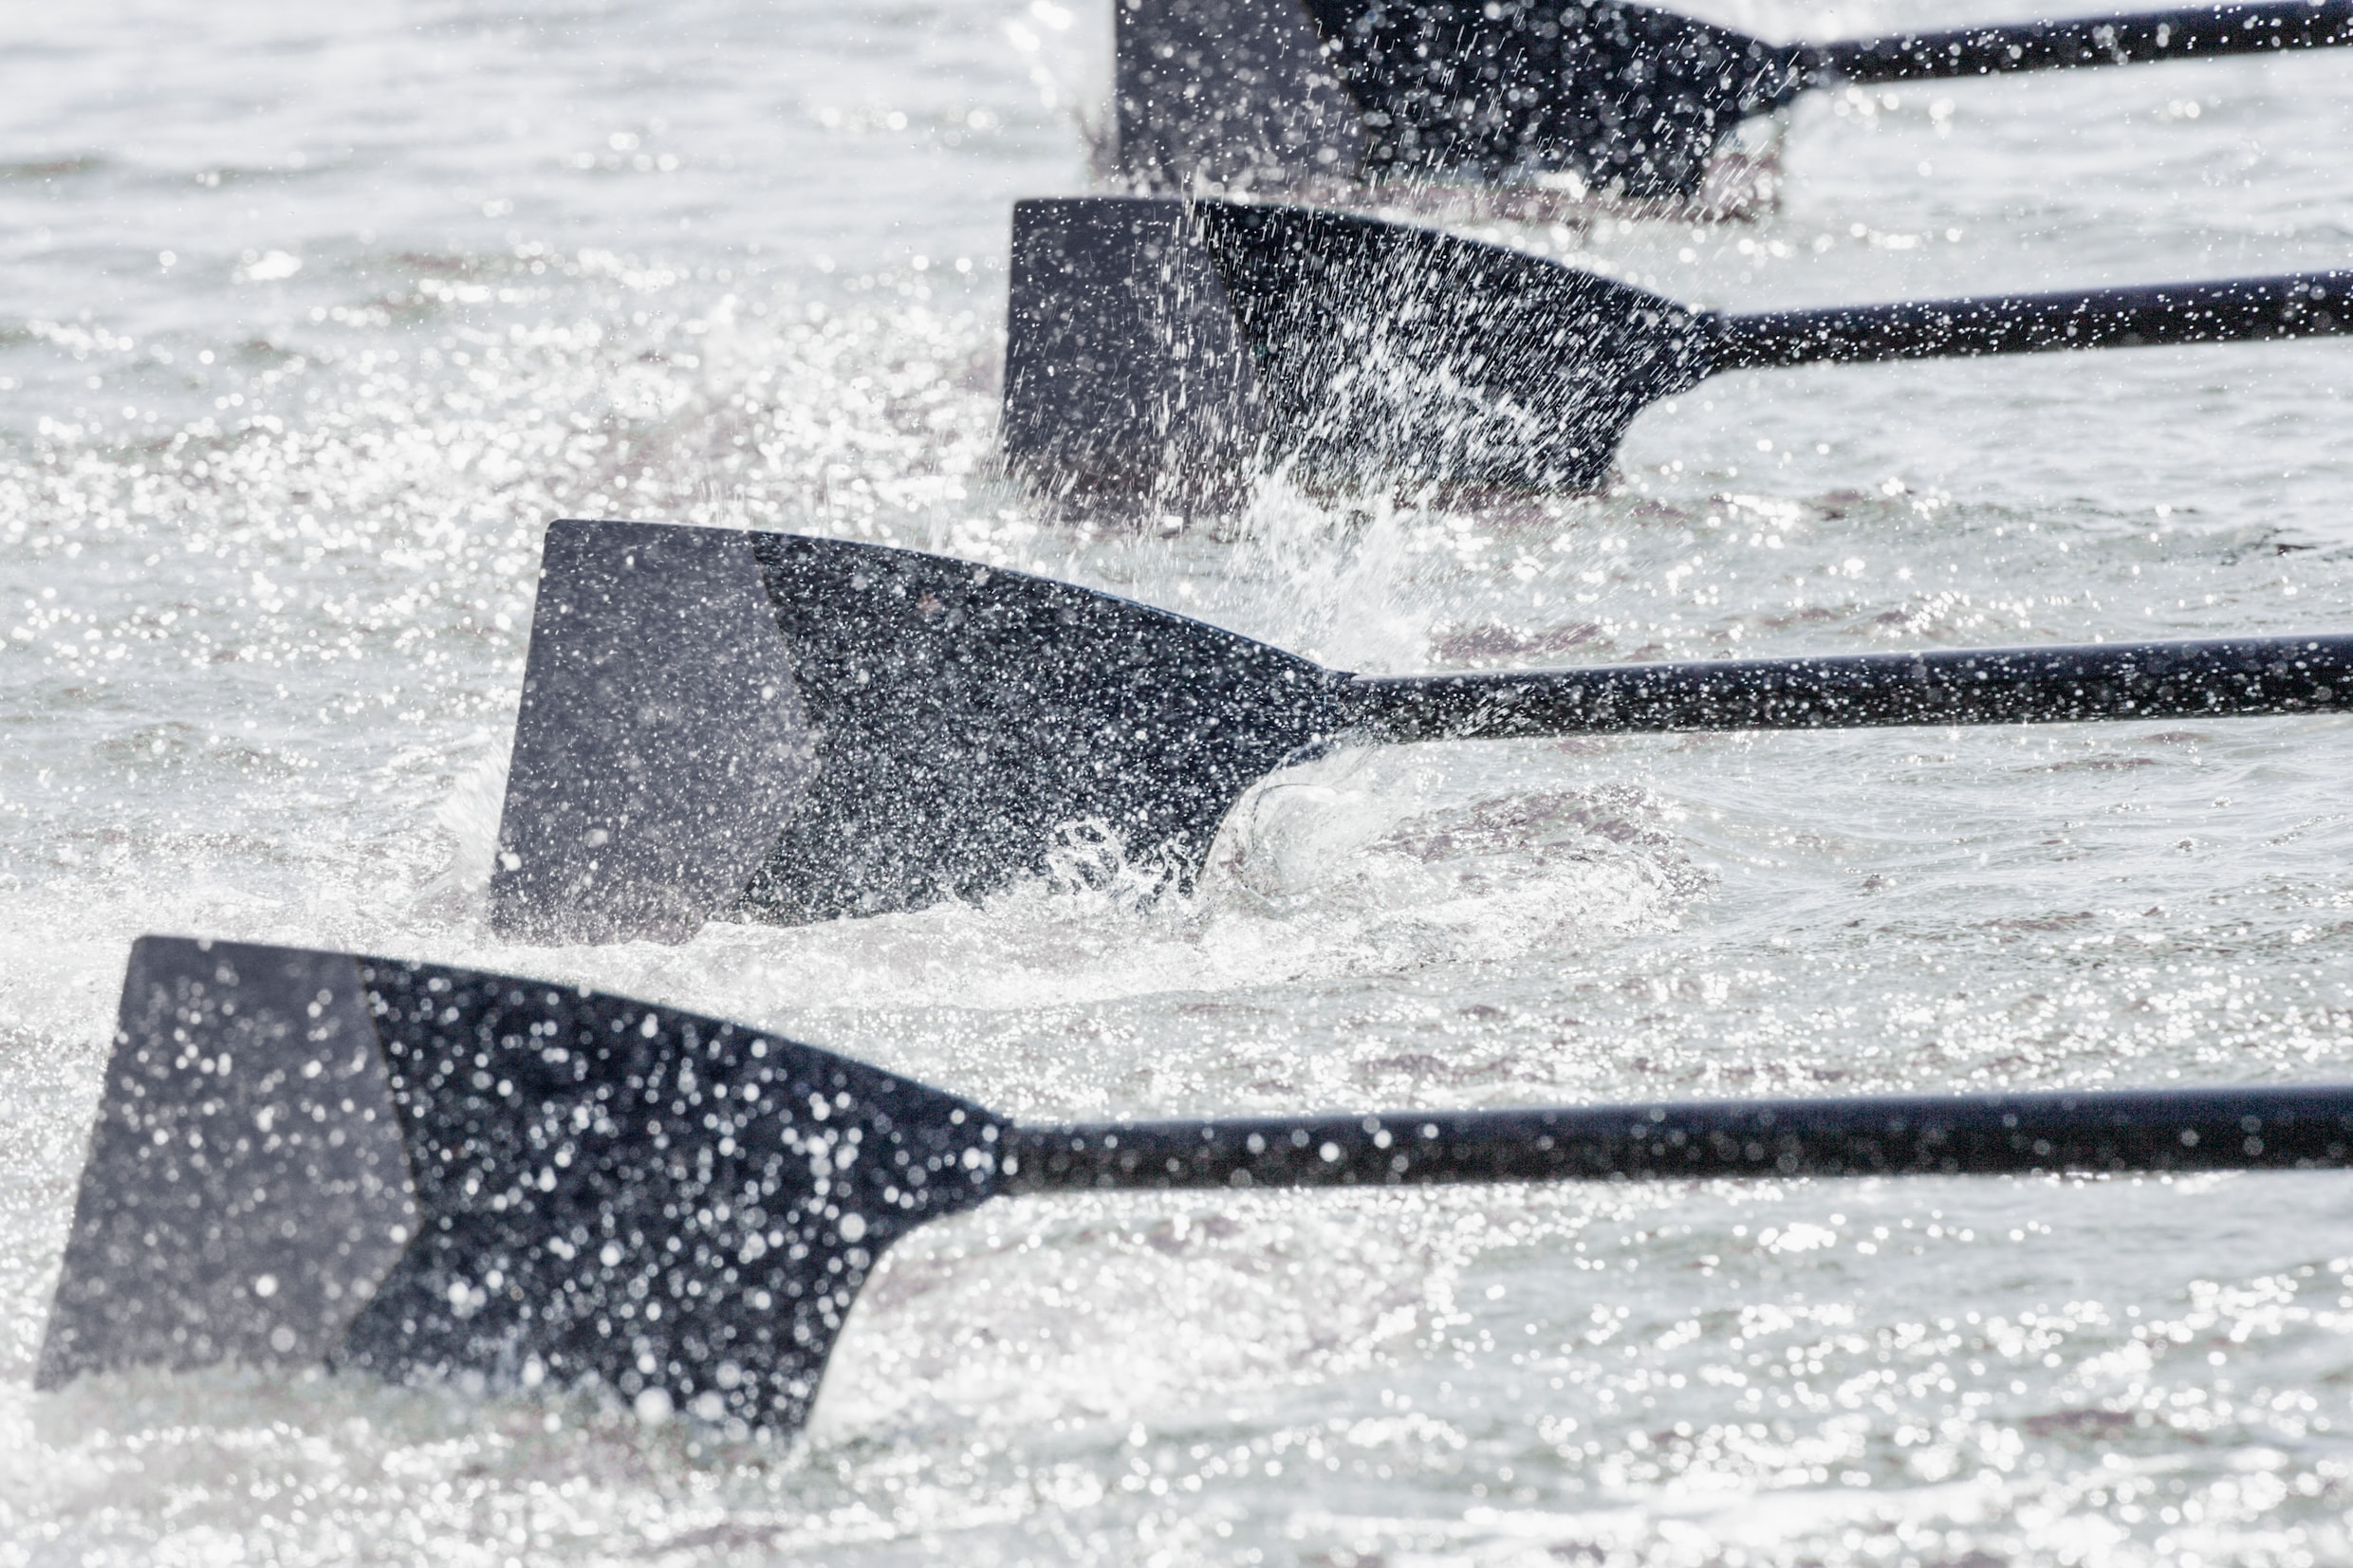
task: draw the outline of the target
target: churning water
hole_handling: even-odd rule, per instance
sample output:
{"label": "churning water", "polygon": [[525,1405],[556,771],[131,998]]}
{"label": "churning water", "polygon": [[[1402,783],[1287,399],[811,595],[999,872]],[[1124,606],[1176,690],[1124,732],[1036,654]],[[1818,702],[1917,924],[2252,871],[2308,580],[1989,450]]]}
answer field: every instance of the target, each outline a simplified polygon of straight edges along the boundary
{"label": "churning water", "polygon": [[[682,949],[509,950],[487,934],[481,891],[545,523],[598,515],[844,532],[1076,576],[1368,671],[2318,629],[2353,625],[2353,349],[2342,341],[1728,377],[1641,419],[1612,496],[1480,514],[1329,507],[1278,493],[1222,531],[1059,527],[990,471],[1010,199],[1084,190],[1103,0],[359,0],[337,7],[94,0],[8,10],[0,130],[0,1564],[803,1562],[2283,1564],[2353,1559],[2353,1182],[2342,1174],[1003,1201],[902,1244],[855,1313],[806,1445],[770,1450],[563,1395],[212,1374],[29,1388],[129,939],[149,930],[338,947],[557,975],[790,1031],[1029,1116],[1548,1102],[1623,1098],[2353,1077],[2353,720],[2311,719],[1420,747],[1331,758],[1252,795],[1189,900],[1100,868],[974,907],[792,931],[715,925]],[[2353,59],[2341,54],[1811,98],[1788,128],[1784,206],[1749,226],[1481,230],[1714,305],[1806,304],[2341,267],[2353,255]],[[1759,3],[1713,14],[1781,38],[2028,10]]]}

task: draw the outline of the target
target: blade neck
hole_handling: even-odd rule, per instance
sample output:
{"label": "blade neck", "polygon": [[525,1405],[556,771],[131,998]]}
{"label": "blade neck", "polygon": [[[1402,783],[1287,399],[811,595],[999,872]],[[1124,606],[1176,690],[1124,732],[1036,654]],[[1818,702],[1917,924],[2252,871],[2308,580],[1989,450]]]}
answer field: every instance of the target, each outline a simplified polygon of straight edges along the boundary
{"label": "blade neck", "polygon": [[2093,348],[2209,343],[2339,335],[2352,329],[2353,271],[2330,271],[2173,285],[1759,313],[1720,317],[1717,369],[1774,367],[2062,351]]}

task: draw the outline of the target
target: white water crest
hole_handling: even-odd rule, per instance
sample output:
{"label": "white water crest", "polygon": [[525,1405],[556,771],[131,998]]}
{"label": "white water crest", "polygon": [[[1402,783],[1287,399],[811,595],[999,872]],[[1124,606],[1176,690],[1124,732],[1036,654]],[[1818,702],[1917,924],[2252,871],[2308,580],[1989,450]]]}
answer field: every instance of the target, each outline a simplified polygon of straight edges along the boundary
{"label": "white water crest", "polygon": [[[129,942],[147,931],[356,949],[585,983],[787,1031],[1033,1118],[1576,1102],[1639,1098],[2342,1079],[2353,1075],[2353,723],[2341,717],[1346,748],[1274,775],[1241,802],[1191,890],[1083,828],[1047,876],[978,903],[791,930],[716,922],[682,947],[519,948],[489,933],[483,899],[544,526],[558,516],[632,517],[878,539],[1077,579],[1366,673],[2316,630],[2353,625],[2353,347],[2324,341],[1726,376],[1643,415],[1608,495],[1454,510],[1269,490],[1218,527],[1057,523],[994,468],[1010,201],[1088,189],[1109,13],[1054,0],[520,3],[380,0],[340,9],[100,0],[10,15],[0,126],[0,1564],[604,1563],[2022,1564],[2346,1561],[2353,1464],[2353,1190],[2340,1174],[1022,1199],[928,1227],[896,1247],[852,1317],[806,1442],[771,1448],[552,1388],[393,1388],[354,1376],[140,1374],[31,1391]],[[1814,94],[1789,118],[1783,206],[1740,225],[1462,226],[1698,304],[1737,310],[2344,267],[2353,244],[2353,58],[2342,54]],[[1699,6],[1773,39],[2027,15],[2026,5]]]}

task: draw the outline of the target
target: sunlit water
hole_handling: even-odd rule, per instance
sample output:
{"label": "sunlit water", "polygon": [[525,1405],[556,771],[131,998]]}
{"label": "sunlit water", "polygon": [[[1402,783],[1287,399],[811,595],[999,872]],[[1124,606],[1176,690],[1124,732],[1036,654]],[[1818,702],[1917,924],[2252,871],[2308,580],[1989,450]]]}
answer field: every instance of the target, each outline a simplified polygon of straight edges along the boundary
{"label": "sunlit water", "polygon": [[[1623,1098],[2353,1077],[2353,724],[2344,719],[1431,747],[1333,757],[1247,800],[1195,897],[1154,900],[1139,878],[801,931],[713,926],[684,949],[507,950],[485,931],[480,890],[545,522],[599,514],[828,531],[953,550],[1115,587],[1355,668],[1380,670],[2347,627],[2353,575],[2353,347],[2332,342],[1725,378],[1640,421],[1614,496],[1488,515],[1333,509],[1277,494],[1228,530],[1058,529],[990,471],[1010,199],[1086,188],[1086,75],[1104,20],[1038,3],[209,4],[10,9],[0,114],[0,1563],[537,1562],[2304,1563],[2353,1559],[2353,1186],[2341,1176],[1537,1190],[1000,1203],[903,1244],[857,1310],[804,1446],[763,1449],[574,1399],[213,1374],[29,1389],[128,941],[146,930],[348,947],[578,979],[793,1031],[1029,1116],[1566,1101]],[[2310,57],[1808,100],[1789,126],[1784,209],[1747,227],[1489,231],[1711,304],[1744,306],[2237,274],[2353,260],[2353,59]],[[1867,30],[1902,9],[1716,11],[1776,37]]]}

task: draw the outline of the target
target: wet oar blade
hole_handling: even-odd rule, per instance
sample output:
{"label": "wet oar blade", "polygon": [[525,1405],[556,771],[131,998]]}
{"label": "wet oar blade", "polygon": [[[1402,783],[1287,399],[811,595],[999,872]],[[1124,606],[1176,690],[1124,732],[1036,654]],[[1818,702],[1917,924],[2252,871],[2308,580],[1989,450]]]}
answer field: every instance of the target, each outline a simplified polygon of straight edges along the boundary
{"label": "wet oar blade", "polygon": [[[713,625],[765,645],[758,656],[697,648],[682,674],[650,673],[691,710],[639,731],[598,714],[574,736],[545,721],[517,748],[577,763],[589,777],[624,780],[671,770],[669,820],[692,830],[699,788],[719,825],[713,867],[653,858],[621,863],[647,885],[626,901],[607,887],[593,913],[652,909],[682,923],[730,912],[784,923],[915,910],[948,899],[981,900],[1028,877],[1127,867],[1180,892],[1197,876],[1224,817],[1254,782],[1327,744],[1491,739],[1673,730],[2287,716],[2344,710],[2353,703],[2353,637],[2323,636],[1631,665],[1373,678],[1351,676],[1214,627],[1080,586],[915,551],[787,535],[733,535],[644,525],[568,525],[674,538],[624,574],[547,587],[577,603],[620,602],[647,576],[646,562],[679,562],[702,546],[749,550],[757,566],[757,614],[722,604]],[[728,777],[666,753],[671,736],[698,729],[691,709],[701,673],[769,667],[796,693],[802,738],[789,757],[808,784],[754,837],[736,830]],[[509,797],[510,834],[562,790],[564,774],[540,763],[541,795]],[[533,661],[563,659],[578,616],[534,630]],[[578,931],[559,901],[508,929]],[[663,602],[694,607],[669,584],[653,583]],[[574,564],[620,557],[584,549],[562,558]],[[671,852],[695,853],[683,831]]]}
{"label": "wet oar blade", "polygon": [[1038,199],[1016,207],[1002,432],[1007,465],[1049,503],[1147,516],[1237,510],[1269,471],[1312,490],[1449,497],[1491,492],[1589,492],[1605,484],[1622,434],[1648,403],[1691,386],[1715,367],[1715,319],[1642,290],[1524,253],[1419,229],[1300,208],[1126,198]]}
{"label": "wet oar blade", "polygon": [[135,949],[101,1113],[39,1367],[44,1388],[83,1374],[151,1367],[326,1365],[464,1384],[594,1383],[644,1409],[682,1409],[752,1431],[787,1432],[799,1426],[856,1292],[884,1248],[910,1227],[986,1199],[1002,1124],[976,1106],[851,1061],[719,1020],[556,986],[430,965],[153,936]]}
{"label": "wet oar blade", "polygon": [[[1057,853],[1127,854],[1188,886],[1232,801],[1287,756],[1328,729],[1333,676],[1306,660],[1158,609],[1045,579],[875,544],[645,525],[565,523],[552,529],[540,597],[565,613],[533,622],[531,672],[627,668],[619,697],[582,678],[562,704],[528,696],[502,826],[502,862],[491,912],[502,932],[526,938],[588,940],[690,934],[703,918],[735,909],[784,923],[899,911],[987,895],[1047,870]],[[531,844],[578,875],[532,878]]]}

